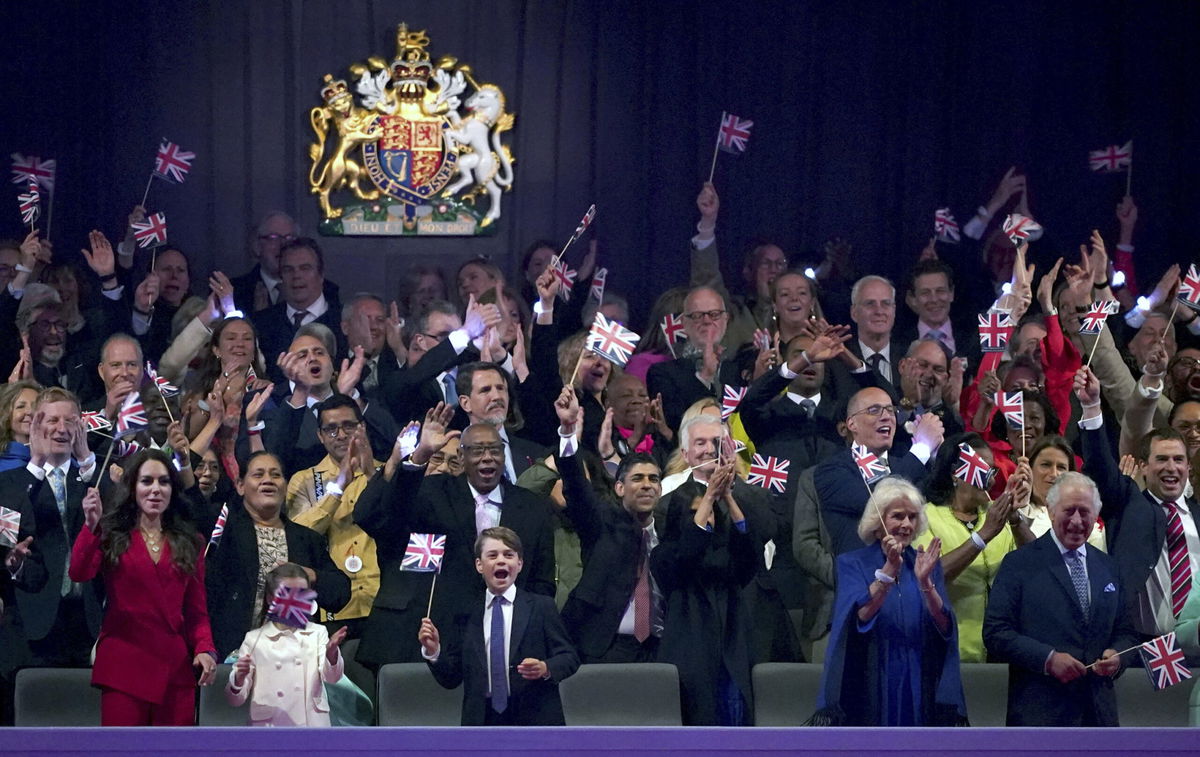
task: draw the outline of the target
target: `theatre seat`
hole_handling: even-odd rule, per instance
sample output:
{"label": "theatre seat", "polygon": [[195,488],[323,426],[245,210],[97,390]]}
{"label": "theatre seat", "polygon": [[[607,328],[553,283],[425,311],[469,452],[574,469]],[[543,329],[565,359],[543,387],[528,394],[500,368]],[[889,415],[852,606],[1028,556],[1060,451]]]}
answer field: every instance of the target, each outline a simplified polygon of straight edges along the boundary
{"label": "theatre seat", "polygon": [[360,642],[359,638],[343,642],[341,649],[344,662],[344,674],[352,681],[369,697],[374,700],[376,696],[376,683],[375,676],[371,671],[356,660],[356,656]]}
{"label": "theatre seat", "polygon": [[248,725],[249,705],[234,707],[228,704],[225,695],[225,689],[233,665],[227,664],[218,664],[216,671],[216,677],[211,685],[200,687],[199,700],[198,725],[208,727],[232,727]]}
{"label": "theatre seat", "polygon": [[92,670],[88,668],[27,668],[18,672],[15,681],[14,704],[14,724],[19,727],[98,727],[100,723],[100,692],[90,684]]}
{"label": "theatre seat", "polygon": [[1195,678],[1185,680],[1180,683],[1162,690],[1154,690],[1145,669],[1129,668],[1115,682],[1119,720],[1121,727],[1189,727],[1189,699],[1196,682]]}
{"label": "theatre seat", "polygon": [[678,726],[682,725],[678,672],[674,665],[661,663],[635,663],[631,664],[582,664],[575,674],[563,681],[559,687],[566,724],[570,726]]}
{"label": "theatre seat", "polygon": [[754,666],[752,673],[752,683],[754,691],[754,707],[755,727],[790,727],[803,725],[814,713],[822,675],[823,665],[814,663],[763,663]]}
{"label": "theatre seat", "polygon": [[378,677],[377,709],[379,726],[414,726],[433,727],[456,726],[461,725],[462,707],[462,686],[449,691],[438,684],[425,663],[393,663],[381,667]]}
{"label": "theatre seat", "polygon": [[1006,721],[1007,707],[1008,665],[1004,664],[974,663],[965,663],[960,665],[960,673],[963,685],[968,717],[972,727],[1003,727]]}

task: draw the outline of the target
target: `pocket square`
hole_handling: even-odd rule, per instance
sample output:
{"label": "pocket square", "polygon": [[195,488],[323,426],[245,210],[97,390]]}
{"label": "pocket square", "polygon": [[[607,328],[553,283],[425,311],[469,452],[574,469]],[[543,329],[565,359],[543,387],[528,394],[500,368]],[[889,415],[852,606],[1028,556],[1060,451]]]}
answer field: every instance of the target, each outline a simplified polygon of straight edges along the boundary
{"label": "pocket square", "polygon": [[1111,592],[1116,592],[1117,590],[1114,584],[1110,582],[1105,586],[1103,591],[1106,593]]}

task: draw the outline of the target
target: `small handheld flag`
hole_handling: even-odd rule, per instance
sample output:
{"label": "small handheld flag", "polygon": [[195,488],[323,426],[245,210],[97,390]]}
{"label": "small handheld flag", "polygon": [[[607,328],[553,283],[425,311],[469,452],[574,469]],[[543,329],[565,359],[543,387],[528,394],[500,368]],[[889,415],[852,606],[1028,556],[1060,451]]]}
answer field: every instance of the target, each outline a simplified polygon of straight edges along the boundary
{"label": "small handheld flag", "polygon": [[1006,217],[1003,226],[1003,230],[1015,246],[1019,246],[1030,236],[1032,232],[1041,231],[1042,227],[1030,218],[1018,213],[1013,213]]}
{"label": "small handheld flag", "polygon": [[577,227],[568,244],[572,243],[578,240],[589,227],[594,220],[596,215],[596,207],[593,203],[585,213]]}
{"label": "small handheld flag", "polygon": [[19,510],[15,510],[0,506],[0,546],[12,547],[17,543],[21,519],[21,514]]}
{"label": "small handheld flag", "polygon": [[218,546],[224,532],[229,512],[229,505],[227,503],[223,505],[210,536],[209,547]]}
{"label": "small handheld flag", "polygon": [[668,313],[663,317],[660,327],[669,345],[673,345],[686,338],[683,322],[681,314],[675,314]]}
{"label": "small handheld flag", "polygon": [[19,208],[23,223],[31,225],[37,218],[39,214],[40,193],[36,182],[31,180],[29,184],[27,193],[18,194]]}
{"label": "small handheld flag", "polygon": [[102,411],[83,411],[80,416],[84,422],[85,426],[89,432],[96,431],[100,431],[111,428],[112,424],[103,414]]}
{"label": "small handheld flag", "polygon": [[989,312],[978,316],[981,351],[986,352],[1003,352],[1007,345],[1012,326],[1012,320],[1008,314],[997,312]]}
{"label": "small handheld flag", "polygon": [[934,233],[939,241],[951,243],[959,243],[961,238],[959,226],[951,212],[949,207],[937,209],[935,212]]}
{"label": "small handheld flag", "polygon": [[1200,310],[1200,277],[1195,264],[1191,264],[1186,274],[1180,282],[1177,299],[1181,303],[1194,310]]}
{"label": "small handheld flag", "polygon": [[1087,312],[1081,317],[1080,334],[1098,335],[1102,330],[1107,317],[1119,311],[1119,303],[1114,300],[1105,300],[1092,303]]}
{"label": "small handheld flag", "polygon": [[13,153],[11,157],[13,161],[12,168],[13,177],[12,182],[16,184],[23,184],[29,182],[34,182],[53,194],[56,166],[56,160],[43,160],[35,156],[26,157],[18,153]]}
{"label": "small handheld flag", "polygon": [[1112,145],[1102,149],[1089,152],[1089,166],[1092,171],[1103,172],[1114,172],[1130,166],[1132,162],[1132,140],[1122,146]]}
{"label": "small handheld flag", "polygon": [[181,150],[177,144],[168,141],[160,145],[155,160],[155,174],[161,178],[178,183],[182,183],[186,175],[191,170],[191,161],[196,157],[194,153]]}
{"label": "small handheld flag", "polygon": [[1155,689],[1160,690],[1192,677],[1190,671],[1185,664],[1185,655],[1177,645],[1175,631],[1143,643],[1139,650],[1144,662],[1145,668]]}
{"label": "small handheld flag", "polygon": [[959,450],[958,465],[954,472],[956,478],[974,487],[985,491],[989,489],[994,478],[995,469],[969,445],[961,442],[958,446]]}
{"label": "small handheld flag", "polygon": [[1025,423],[1024,418],[1024,409],[1023,394],[1020,390],[1012,393],[999,392],[995,396],[995,409],[1004,415],[1006,421],[1011,428],[1023,428]]}
{"label": "small handheld flag", "polygon": [[143,222],[134,223],[130,226],[134,231],[134,236],[140,248],[145,248],[165,244],[167,240],[167,228],[164,214],[160,212],[146,218]]}
{"label": "small handheld flag", "polygon": [[722,420],[727,420],[739,407],[747,392],[747,388],[728,385],[724,385],[721,406],[721,414]]}
{"label": "small handheld flag", "polygon": [[587,349],[622,367],[626,365],[640,339],[639,335],[625,328],[620,324],[607,318],[603,313],[597,312],[585,343]]}
{"label": "small handheld flag", "polygon": [[769,490],[773,490],[779,493],[785,493],[790,464],[789,460],[769,456],[765,457],[755,452],[752,459],[746,482],[750,484],[757,485]]}
{"label": "small handheld flag", "polygon": [[890,474],[890,469],[878,456],[871,452],[864,445],[852,444],[852,454],[861,475],[868,487]]}
{"label": "small handheld flag", "polygon": [[421,572],[440,572],[445,550],[446,536],[442,534],[411,533],[409,541],[400,567],[402,571]]}
{"label": "small handheld flag", "polygon": [[739,154],[745,151],[753,125],[752,121],[742,119],[733,114],[723,112],[718,135],[718,145],[720,150],[733,154]]}
{"label": "small handheld flag", "polygon": [[607,268],[598,268],[595,273],[592,280],[589,295],[599,303],[603,304],[603,298],[608,270]]}
{"label": "small handheld flag", "polygon": [[145,408],[137,392],[131,392],[124,401],[118,413],[114,438],[119,439],[125,436],[136,433],[148,425]]}
{"label": "small handheld flag", "polygon": [[268,619],[296,628],[303,628],[307,626],[311,615],[315,613],[317,609],[316,597],[317,593],[311,589],[298,587],[296,588],[280,585],[276,591],[269,606],[267,613]]}
{"label": "small handheld flag", "polygon": [[559,281],[560,285],[558,295],[566,302],[570,300],[571,292],[577,276],[577,271],[570,268],[565,259],[561,259],[553,266],[553,271],[555,278]]}
{"label": "small handheld flag", "polygon": [[179,389],[168,381],[165,377],[159,376],[150,361],[146,362],[146,372],[148,376],[158,388],[164,398],[174,396],[179,393]]}

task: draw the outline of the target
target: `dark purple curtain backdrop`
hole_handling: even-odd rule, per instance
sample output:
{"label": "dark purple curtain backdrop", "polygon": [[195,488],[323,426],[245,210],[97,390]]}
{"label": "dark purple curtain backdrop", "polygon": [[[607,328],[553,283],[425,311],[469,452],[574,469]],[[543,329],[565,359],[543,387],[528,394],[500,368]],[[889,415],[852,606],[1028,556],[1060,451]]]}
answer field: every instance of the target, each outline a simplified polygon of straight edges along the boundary
{"label": "dark purple curtain backdrop", "polygon": [[[197,153],[196,168],[183,186],[154,185],[149,205],[167,213],[172,239],[192,256],[196,283],[215,266],[235,275],[245,269],[246,234],[258,216],[271,209],[286,209],[311,232],[319,216],[307,186],[308,109],[317,103],[320,79],[370,55],[393,56],[396,24],[429,30],[432,56],[454,55],[504,90],[517,120],[512,138],[517,177],[496,237],[481,239],[330,239],[330,275],[348,291],[371,289],[391,298],[405,267],[416,258],[441,260],[448,272],[474,253],[490,254],[511,271],[524,245],[537,237],[566,238],[590,201],[599,207],[596,231],[612,289],[628,294],[640,314],[656,292],[685,276],[686,244],[696,220],[693,198],[707,171],[720,112],[726,109],[756,122],[747,153],[721,157],[715,180],[724,200],[718,237],[732,275],[750,237],[772,235],[798,260],[815,260],[822,241],[835,233],[852,239],[861,268],[895,276],[910,263],[929,234],[934,207],[949,204],[964,222],[1010,163],[1029,172],[1032,207],[1048,231],[1035,253],[1044,258],[1074,250],[1093,226],[1112,236],[1125,177],[1090,174],[1087,150],[1135,140],[1134,192],[1143,212],[1137,240],[1142,279],[1156,277],[1169,261],[1193,257],[1200,181],[1197,177],[1200,4],[1189,2],[1011,0],[1007,2],[775,2],[538,0],[127,2],[3,3],[0,16],[7,66],[0,148],[59,159],[53,240],[59,252],[76,252],[93,226],[119,237],[125,214],[141,196],[160,136]],[[0,236],[21,233],[13,185],[0,215]]]}

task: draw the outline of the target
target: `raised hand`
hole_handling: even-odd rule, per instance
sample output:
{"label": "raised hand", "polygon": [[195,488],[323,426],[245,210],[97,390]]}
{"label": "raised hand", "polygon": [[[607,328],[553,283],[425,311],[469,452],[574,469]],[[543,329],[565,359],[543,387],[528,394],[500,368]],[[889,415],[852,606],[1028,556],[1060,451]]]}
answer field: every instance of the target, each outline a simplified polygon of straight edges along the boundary
{"label": "raised hand", "polygon": [[28,333],[22,333],[21,337],[23,345],[19,353],[19,358],[10,375],[8,381],[12,382],[24,380],[31,380],[33,376],[32,371],[32,359],[28,339]]}
{"label": "raised hand", "polygon": [[487,325],[485,322],[479,306],[476,302],[474,295],[470,293],[464,317],[464,327],[469,338],[473,340],[483,335]]}
{"label": "raised hand", "polygon": [[136,288],[134,298],[135,308],[144,313],[149,313],[158,299],[161,291],[160,279],[157,273],[151,271]]}
{"label": "raised hand", "polygon": [[102,501],[98,488],[90,486],[82,500],[82,507],[85,518],[85,526],[90,530],[95,532],[102,515]]}
{"label": "raised hand", "polygon": [[420,465],[425,464],[433,453],[442,448],[451,439],[459,436],[460,432],[447,430],[454,417],[455,408],[440,401],[436,406],[427,411],[421,430],[417,448],[412,457],[414,463]]}
{"label": "raised hand", "polygon": [[[577,275],[577,281],[584,281],[590,279],[595,269],[598,250],[598,240],[594,237],[589,241],[588,250],[581,262]],[[503,301],[498,298],[497,302]]]}
{"label": "raised hand", "polygon": [[1098,405],[1100,401],[1101,391],[1100,383],[1094,372],[1086,365],[1080,367],[1075,374],[1073,385],[1075,394],[1081,405],[1086,408]]}
{"label": "raised hand", "polygon": [[703,226],[715,225],[720,206],[719,197],[712,182],[706,182],[703,186],[698,196],[696,201],[698,209],[701,215],[701,222]]}
{"label": "raised hand", "polygon": [[20,264],[35,271],[38,265],[49,263],[50,261],[45,254],[38,235],[40,232],[35,229],[30,231],[24,239],[20,246]]}
{"label": "raised hand", "polygon": [[535,282],[535,286],[544,312],[548,312],[553,310],[554,302],[560,288],[561,282],[558,277],[554,275],[552,267],[548,266],[538,277]]}
{"label": "raised hand", "polygon": [[1008,203],[1010,199],[1018,193],[1024,193],[1026,186],[1026,177],[1016,173],[1016,166],[1011,166],[997,186],[986,207],[992,216]]}
{"label": "raised hand", "polygon": [[[1108,255],[1103,238],[1098,230],[1093,229],[1090,237],[1091,251],[1089,258],[1089,267],[1092,273],[1093,283],[1097,285],[1104,284],[1108,279]],[[1081,252],[1085,249],[1081,246]]]}
{"label": "raised hand", "polygon": [[1170,266],[1149,296],[1150,310],[1158,309],[1175,298],[1180,280],[1180,267],[1178,263]]}
{"label": "raised hand", "polygon": [[904,547],[894,536],[885,534],[881,540],[881,545],[885,554],[885,564],[882,570],[893,578],[897,578],[901,572]]}
{"label": "raised hand", "polygon": [[527,362],[525,339],[524,329],[518,328],[516,331],[516,338],[512,349],[513,367],[514,373],[519,383],[523,383],[530,373]]}
{"label": "raised hand", "polygon": [[103,233],[97,230],[92,230],[89,234],[90,253],[87,249],[81,249],[81,253],[88,265],[95,274],[102,279],[111,275],[115,272],[115,256],[111,245]]}
{"label": "raised hand", "polygon": [[1037,300],[1044,314],[1048,314],[1054,311],[1054,304],[1053,300],[1054,286],[1064,259],[1059,257],[1049,272],[1043,275],[1039,281],[1037,289]]}
{"label": "raised hand", "polygon": [[717,375],[722,348],[720,344],[707,343],[703,345],[703,351],[701,365],[698,372],[701,380],[707,384],[711,384]]}
{"label": "raised hand", "polygon": [[944,404],[951,408],[958,409],[965,379],[966,365],[966,357],[956,357],[951,360],[949,367],[949,377],[942,390],[942,399]]}
{"label": "raised hand", "polygon": [[10,550],[5,559],[5,566],[11,574],[17,573],[31,552],[30,546],[33,540],[33,536],[28,536],[23,540],[14,545]]}
{"label": "raised hand", "polygon": [[[617,455],[612,439],[613,422],[614,412],[611,407],[606,409],[604,418],[599,431],[599,437],[597,441],[597,449],[602,459],[607,461]],[[635,438],[631,433],[630,439]]]}
{"label": "raised hand", "polygon": [[440,652],[440,638],[439,631],[430,618],[427,617],[422,619],[418,635],[418,640],[425,652],[426,656],[432,657]]}
{"label": "raised hand", "polygon": [[247,425],[252,426],[256,425],[259,421],[262,409],[270,398],[274,387],[274,383],[268,383],[266,387],[260,391],[252,395],[250,400],[245,406],[244,412]]}
{"label": "raised hand", "polygon": [[667,440],[671,440],[675,437],[673,431],[667,423],[665,417],[661,392],[651,399],[647,406],[647,417],[650,423],[654,425],[660,436]]}
{"label": "raised hand", "polygon": [[350,395],[354,392],[362,376],[363,369],[366,362],[364,354],[364,348],[360,345],[353,347],[353,359],[343,359],[337,380],[337,391],[342,394]]}
{"label": "raised hand", "polygon": [[277,364],[286,379],[296,385],[296,387],[302,387],[308,388],[306,381],[307,372],[303,370],[307,358],[296,351],[290,352],[280,353],[277,360]]}
{"label": "raised hand", "polygon": [[827,325],[821,333],[813,339],[813,343],[805,352],[806,356],[814,363],[828,361],[839,357],[845,349],[844,344],[851,338],[850,327],[845,325]]}
{"label": "raised hand", "polygon": [[555,410],[560,424],[559,429],[560,433],[573,433],[577,430],[582,414],[577,397],[573,388],[569,386],[564,386],[554,404]]}
{"label": "raised hand", "polygon": [[80,417],[71,429],[72,433],[72,455],[76,462],[81,463],[87,459],[91,453],[88,446],[87,439],[88,432],[86,425]]}
{"label": "raised hand", "polygon": [[1152,344],[1147,355],[1147,361],[1143,368],[1143,374],[1150,377],[1161,378],[1166,372],[1168,364],[1168,356],[1164,343],[1160,341]]}
{"label": "raised hand", "polygon": [[915,430],[912,435],[914,445],[920,443],[926,444],[931,451],[935,452],[944,439],[944,427],[941,419],[936,413],[928,412],[921,415],[917,421]]}
{"label": "raised hand", "polygon": [[926,548],[918,547],[914,566],[914,574],[920,586],[927,589],[932,587],[932,576],[933,570],[940,557],[941,543],[940,539],[935,537]]}
{"label": "raised hand", "polygon": [[340,646],[345,639],[348,631],[347,627],[343,626],[330,636],[326,646],[326,657],[330,665],[336,664],[340,653]]}
{"label": "raised hand", "polygon": [[252,657],[248,654],[240,656],[234,664],[234,686],[240,689],[243,685],[252,668]]}
{"label": "raised hand", "polygon": [[926,245],[920,252],[918,257],[918,261],[921,262],[929,260],[937,260],[938,256],[936,250],[936,237],[931,237]]}
{"label": "raised hand", "polygon": [[403,329],[406,323],[405,319],[400,316],[397,303],[393,300],[389,307],[389,315],[386,322],[385,340],[401,365],[405,365],[407,358],[407,349],[403,341]]}
{"label": "raised hand", "polygon": [[1116,216],[1121,228],[1121,243],[1128,244],[1132,241],[1132,233],[1138,219],[1138,208],[1131,196],[1126,195],[1116,207]]}
{"label": "raised hand", "polygon": [[175,454],[176,458],[179,462],[181,467],[187,468],[191,468],[190,453],[190,445],[181,421],[177,420],[170,423],[167,428],[167,435],[168,443]]}
{"label": "raised hand", "polygon": [[216,302],[223,314],[228,314],[232,312],[236,309],[233,298],[233,288],[232,284],[226,275],[220,271],[214,271],[209,280],[210,291]]}

